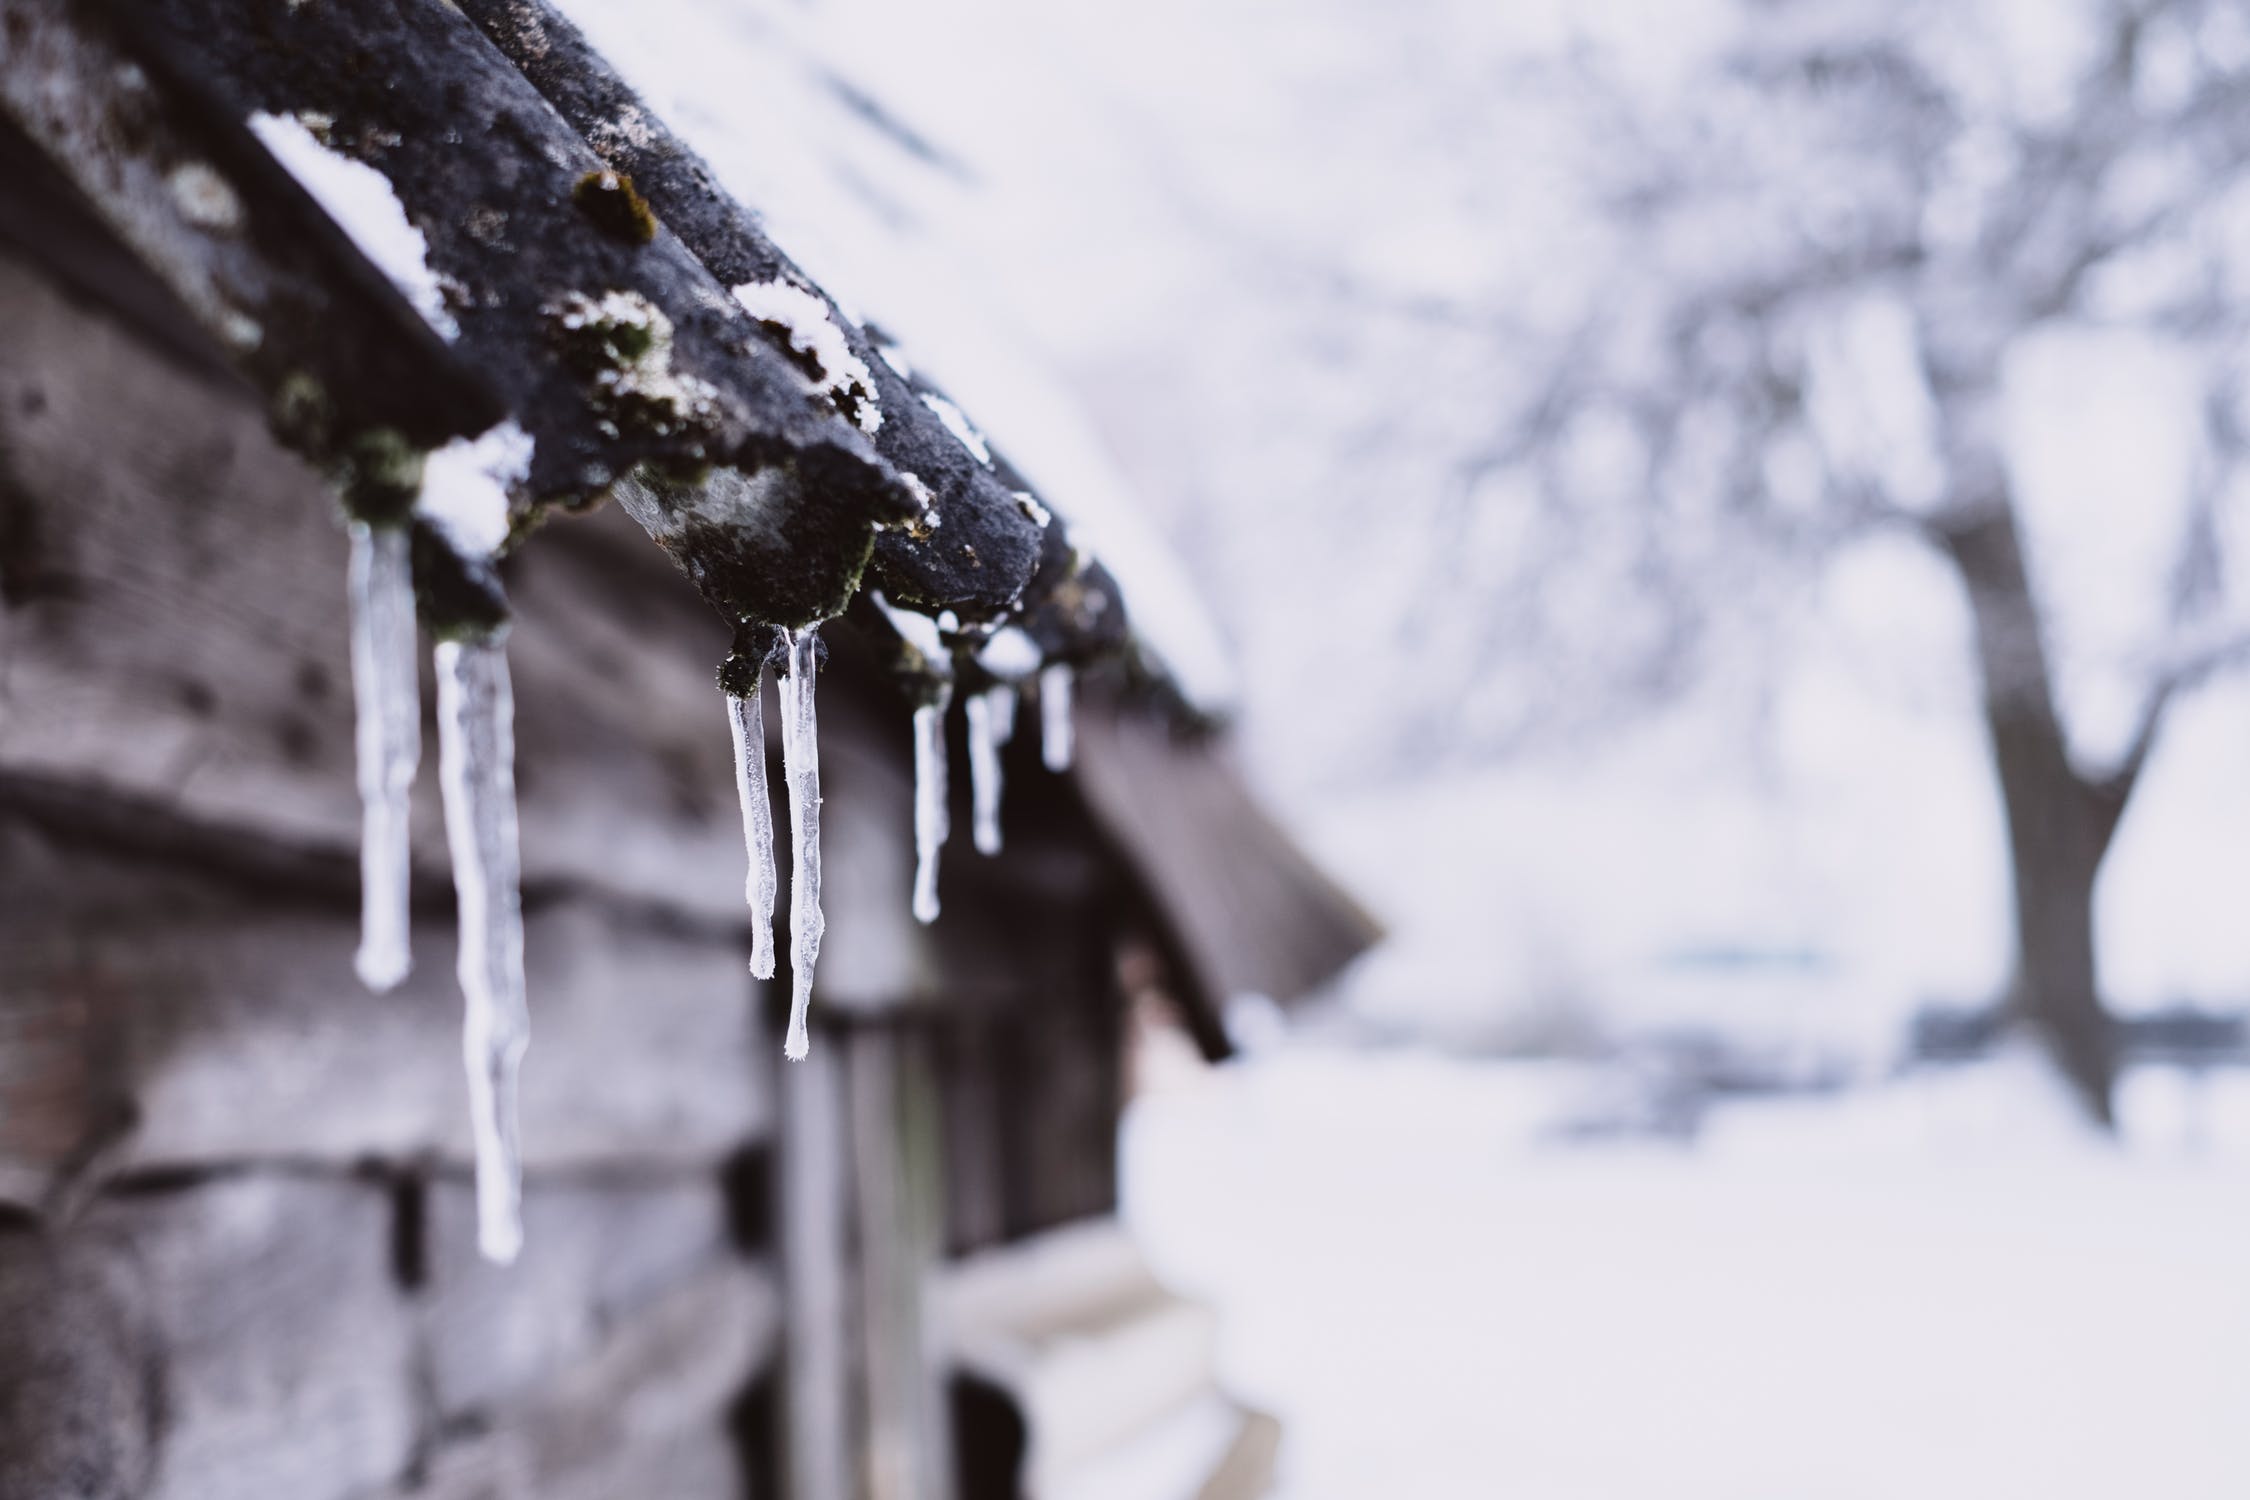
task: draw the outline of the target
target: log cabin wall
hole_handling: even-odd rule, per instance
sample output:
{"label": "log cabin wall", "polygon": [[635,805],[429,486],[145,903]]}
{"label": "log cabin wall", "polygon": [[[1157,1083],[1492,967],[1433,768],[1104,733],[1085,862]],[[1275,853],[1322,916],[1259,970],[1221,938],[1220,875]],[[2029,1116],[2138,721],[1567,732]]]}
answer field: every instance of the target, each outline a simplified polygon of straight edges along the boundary
{"label": "log cabin wall", "polygon": [[[510,565],[533,1043],[524,1074],[527,1250],[508,1270],[476,1259],[447,862],[431,767],[416,787],[416,974],[396,993],[372,997],[352,979],[358,829],[343,602],[344,538],[321,484],[273,444],[248,393],[43,268],[0,258],[0,1283],[0,1496],[220,1500],[743,1495],[774,1462],[767,1405],[755,1398],[780,1334],[768,1197],[779,1063],[771,1007],[746,974],[739,835],[722,704],[710,681],[727,633],[648,542],[612,513],[554,524]],[[1112,1207],[1120,1064],[1108,934],[1117,881],[1069,787],[1013,755],[1009,856],[982,865],[957,841],[937,929],[911,924],[906,707],[843,649],[822,698],[830,921],[818,1006],[835,1008],[822,1041],[927,1026],[941,1118],[961,1139],[943,1171],[951,1240],[965,1248]]]}
{"label": "log cabin wall", "polygon": [[372,997],[354,981],[356,823],[339,527],[321,486],[271,443],[247,395],[142,341],[21,262],[0,260],[0,539],[6,697],[0,720],[0,1438],[0,1495],[33,1497],[730,1496],[748,1492],[743,1397],[771,1356],[778,1305],[761,1229],[772,1049],[745,963],[728,751],[709,674],[725,632],[655,559],[643,594],[636,555],[573,539],[537,549],[517,578],[528,955],[539,1029],[524,1092],[529,1245],[508,1270],[476,1257],[448,878],[430,774],[417,813],[417,972],[398,992]]}

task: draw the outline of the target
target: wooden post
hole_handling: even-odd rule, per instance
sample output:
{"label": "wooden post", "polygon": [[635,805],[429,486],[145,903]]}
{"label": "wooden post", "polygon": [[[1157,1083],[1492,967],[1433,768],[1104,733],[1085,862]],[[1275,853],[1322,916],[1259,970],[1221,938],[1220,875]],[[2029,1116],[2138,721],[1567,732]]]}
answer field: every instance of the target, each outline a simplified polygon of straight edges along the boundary
{"label": "wooden post", "polygon": [[942,1254],[943,1170],[936,1092],[924,1039],[897,1025],[877,1022],[820,1029],[805,1062],[782,1064],[780,1182],[788,1348],[784,1361],[785,1460],[792,1500],[952,1500],[954,1489],[950,1422],[931,1292]]}
{"label": "wooden post", "polygon": [[785,1342],[783,1368],[784,1464],[791,1500],[854,1500],[849,1457],[851,1450],[848,1345],[849,1299],[844,1126],[837,1038],[822,1037],[803,1062],[779,1062],[779,1236],[782,1254]]}

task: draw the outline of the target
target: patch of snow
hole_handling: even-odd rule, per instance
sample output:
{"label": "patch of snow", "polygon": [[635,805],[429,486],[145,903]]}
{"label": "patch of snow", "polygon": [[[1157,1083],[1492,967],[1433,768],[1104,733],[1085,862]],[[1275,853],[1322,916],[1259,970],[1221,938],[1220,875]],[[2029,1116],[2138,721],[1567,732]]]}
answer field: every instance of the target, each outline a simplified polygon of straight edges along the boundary
{"label": "patch of snow", "polygon": [[942,518],[935,508],[935,496],[920,476],[910,471],[900,471],[900,480],[922,508],[921,515],[911,524],[927,529],[934,529],[942,524]]}
{"label": "patch of snow", "polygon": [[194,225],[223,233],[239,232],[245,217],[240,199],[226,179],[207,163],[189,160],[178,165],[167,174],[166,183],[183,215]]}
{"label": "patch of snow", "polygon": [[417,513],[437,524],[459,551],[473,557],[490,557],[504,544],[510,529],[509,490],[528,476],[535,441],[510,417],[472,440],[456,438],[425,458],[422,489],[415,506]]}
{"label": "patch of snow", "polygon": [[983,465],[990,467],[992,459],[989,447],[984,437],[954,402],[934,393],[924,392],[920,398],[924,404],[959,442]]}
{"label": "patch of snow", "polygon": [[[708,381],[673,368],[674,327],[668,315],[639,292],[613,289],[595,298],[576,291],[565,296],[551,312],[560,327],[570,334],[593,337],[614,362],[594,375],[593,390],[597,402],[614,413],[624,408],[636,411],[638,420],[662,435],[703,420],[711,413],[718,393]],[[636,353],[626,356],[614,332],[626,328],[644,334]]]}
{"label": "patch of snow", "polygon": [[847,408],[861,430],[871,435],[881,427],[882,417],[871,372],[855,354],[822,298],[788,281],[738,284],[731,289],[733,297],[752,317],[784,329],[791,347],[811,359],[818,370],[816,390]]}
{"label": "patch of snow", "polygon": [[413,224],[387,178],[377,169],[323,145],[299,117],[259,111],[249,116],[249,126],[271,154],[346,233],[360,251],[410,303],[429,326],[447,341],[458,340],[460,329],[447,306],[439,280],[428,264],[428,242],[420,229]]}
{"label": "patch of snow", "polygon": [[1836,1496],[1962,1500],[1989,1495],[2233,1497],[2250,1484],[2250,1436],[2236,1417],[2249,1390],[2250,1302],[2239,1285],[2250,1243],[2250,1198],[2234,1190],[2250,1158],[2250,1073],[2135,1069],[2121,1095],[2124,1141],[2095,1140],[2055,1096],[2045,1067],[2019,1059],[1927,1073],[1825,1099],[1724,1105],[1698,1146],[1564,1143],[1550,1127],[1593,1079],[1581,1064],[1465,1062],[1417,1052],[1347,1054],[1295,1044],[1248,1064],[1203,1072],[1129,1110],[1121,1153],[1122,1211],[1161,1276],[1221,1314],[1220,1371],[1232,1393],[1281,1417],[1286,1433],[1275,1500],[1361,1500],[1376,1495],[1624,1497]]}

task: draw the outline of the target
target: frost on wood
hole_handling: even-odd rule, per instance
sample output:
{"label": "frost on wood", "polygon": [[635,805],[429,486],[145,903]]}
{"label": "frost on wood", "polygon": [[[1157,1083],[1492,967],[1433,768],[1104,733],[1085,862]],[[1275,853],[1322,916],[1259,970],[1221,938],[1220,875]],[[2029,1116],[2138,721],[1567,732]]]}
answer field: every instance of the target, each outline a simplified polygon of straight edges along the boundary
{"label": "frost on wood", "polygon": [[915,782],[914,825],[917,861],[911,911],[922,924],[933,923],[939,915],[938,874],[940,852],[949,834],[947,755],[945,721],[950,694],[942,692],[935,702],[916,707],[913,718]]}
{"label": "frost on wood", "polygon": [[373,528],[357,522],[351,528],[349,588],[358,788],[362,802],[361,939],[354,966],[362,982],[379,993],[404,980],[411,966],[409,800],[421,750],[416,626],[409,534],[404,527]]}
{"label": "frost on wood", "polygon": [[815,684],[817,653],[817,625],[782,632],[787,674],[779,681],[785,773],[793,846],[790,918],[792,978],[792,1000],[784,1051],[790,1060],[802,1060],[809,1052],[808,1014],[814,970],[824,925],[820,909],[820,801]]}
{"label": "frost on wood", "polygon": [[493,642],[443,642],[436,649],[441,790],[457,896],[459,933],[458,975],[465,1002],[463,1044],[475,1144],[479,1245],[485,1257],[501,1264],[514,1260],[521,1246],[521,1162],[517,1099],[518,1071],[528,1040],[515,794],[512,696],[504,646]]}
{"label": "frost on wood", "polygon": [[606,436],[627,430],[664,437],[703,429],[717,417],[720,392],[707,381],[674,367],[676,328],[671,318],[645,295],[631,290],[611,290],[598,297],[570,292],[549,312],[565,347],[565,359],[585,375]]}
{"label": "frost on wood", "polygon": [[771,979],[776,971],[773,926],[777,895],[774,828],[767,780],[761,668],[750,696],[727,695],[748,866],[745,893],[752,917],[751,974],[758,979]]}
{"label": "frost on wood", "polygon": [[989,468],[992,464],[992,455],[987,441],[956,404],[933,392],[925,392],[920,396],[924,404],[959,442],[982,464]]}
{"label": "frost on wood", "polygon": [[1044,668],[1039,675],[1043,764],[1051,771],[1060,772],[1069,770],[1073,759],[1072,670],[1068,665],[1056,664]]}
{"label": "frost on wood", "polygon": [[1004,777],[998,749],[1012,733],[1016,690],[1003,685],[972,695],[966,705],[968,743],[972,789],[974,846],[981,854],[996,855],[1002,848],[1000,809]]}
{"label": "frost on wood", "polygon": [[250,115],[248,125],[268,150],[438,334],[449,342],[459,339],[460,328],[447,307],[440,282],[428,263],[428,243],[421,230],[411,222],[389,179],[378,169],[335,151],[321,141],[307,123],[326,124],[317,118],[259,112]]}
{"label": "frost on wood", "polygon": [[871,371],[855,353],[822,298],[784,279],[745,283],[732,287],[733,298],[755,319],[778,332],[821,394],[829,399],[866,434],[876,433],[883,421]]}

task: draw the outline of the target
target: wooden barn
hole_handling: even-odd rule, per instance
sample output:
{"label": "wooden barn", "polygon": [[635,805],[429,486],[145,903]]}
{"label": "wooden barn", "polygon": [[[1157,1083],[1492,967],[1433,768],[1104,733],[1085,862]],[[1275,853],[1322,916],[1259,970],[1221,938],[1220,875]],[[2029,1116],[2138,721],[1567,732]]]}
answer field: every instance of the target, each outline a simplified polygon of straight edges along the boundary
{"label": "wooden barn", "polygon": [[[645,1500],[1255,1494],[1277,1432],[1218,1388],[1209,1315],[1159,1285],[1116,1220],[1115,1142],[1140,1032],[1177,1023],[1216,1060],[1231,996],[1304,994],[1373,940],[1368,920],[1259,813],[1120,578],[1070,540],[1072,494],[1035,489],[884,338],[836,310],[559,14],[519,0],[0,0],[0,1500]],[[353,976],[380,910],[382,788],[369,786],[367,622],[347,608],[346,574],[380,555],[410,562],[430,668],[406,680],[446,772],[399,784],[406,977],[377,994]],[[821,871],[809,1056],[782,1059],[797,937],[758,980],[738,785],[766,766],[777,790],[806,772],[787,702],[817,686]],[[438,502],[445,465],[505,430],[522,461],[469,475],[504,501],[504,533],[480,550]],[[530,1021],[519,1081],[463,1023],[514,964]],[[462,816],[479,755],[458,737],[496,723],[514,793],[505,822]],[[715,667],[780,732],[737,764]],[[973,850],[974,783],[1005,796],[998,849]],[[957,832],[936,858],[937,913],[913,910],[936,813]],[[513,714],[478,720],[443,695],[497,680]],[[505,855],[471,881],[465,852]]]}

